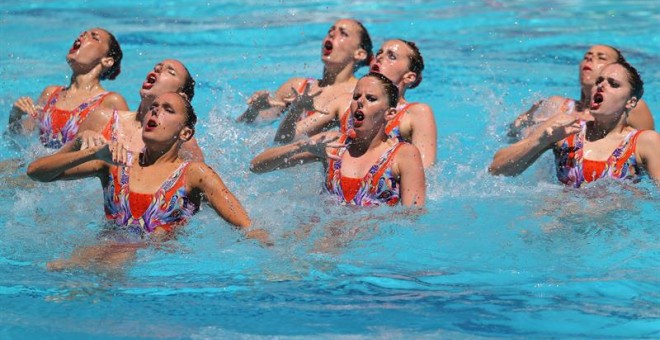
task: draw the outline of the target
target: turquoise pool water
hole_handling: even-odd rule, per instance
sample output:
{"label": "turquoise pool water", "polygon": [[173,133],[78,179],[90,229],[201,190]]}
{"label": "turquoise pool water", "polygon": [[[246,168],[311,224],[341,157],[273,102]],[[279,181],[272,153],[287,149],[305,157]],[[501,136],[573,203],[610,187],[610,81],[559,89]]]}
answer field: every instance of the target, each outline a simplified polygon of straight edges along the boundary
{"label": "turquoise pool water", "polygon": [[[105,86],[124,95],[133,109],[139,101],[138,90],[148,70],[164,57],[183,60],[199,83],[193,103],[201,117],[198,137],[208,159],[248,209],[255,223],[271,230],[277,244],[269,250],[243,239],[206,209],[166,248],[141,250],[135,262],[121,274],[105,275],[83,272],[46,272],[45,262],[68,255],[79,245],[93,244],[102,221],[101,194],[96,180],[35,185],[21,178],[24,168],[2,170],[0,184],[0,338],[230,338],[271,336],[380,338],[577,337],[660,337],[660,208],[657,189],[645,182],[632,189],[607,182],[575,191],[556,184],[548,156],[518,178],[493,178],[485,172],[495,150],[506,143],[503,127],[536,100],[551,95],[577,96],[577,63],[590,44],[605,43],[619,47],[641,72],[647,86],[644,98],[660,120],[658,7],[651,1],[445,1],[443,2],[297,1],[263,2],[87,1],[4,3],[0,11],[0,120],[6,122],[11,104],[21,95],[36,97],[47,84],[67,84],[69,70],[63,58],[75,36],[84,29],[101,25],[116,34],[125,53],[121,77]],[[245,106],[244,101],[255,89],[272,89],[293,75],[320,76],[319,45],[330,23],[343,16],[363,20],[377,46],[389,38],[400,37],[418,42],[427,64],[422,85],[408,93],[408,99],[428,102],[434,108],[439,130],[439,162],[428,174],[428,213],[414,220],[404,217],[385,220],[389,209],[361,211],[325,206],[317,193],[322,174],[316,165],[263,175],[250,174],[248,160],[271,143],[275,126],[251,127],[232,123]],[[0,143],[0,159],[21,158],[28,161],[44,152],[33,138],[3,139]],[[326,245],[330,224],[340,229],[339,245]],[[311,232],[305,237],[298,230],[311,224]]]}

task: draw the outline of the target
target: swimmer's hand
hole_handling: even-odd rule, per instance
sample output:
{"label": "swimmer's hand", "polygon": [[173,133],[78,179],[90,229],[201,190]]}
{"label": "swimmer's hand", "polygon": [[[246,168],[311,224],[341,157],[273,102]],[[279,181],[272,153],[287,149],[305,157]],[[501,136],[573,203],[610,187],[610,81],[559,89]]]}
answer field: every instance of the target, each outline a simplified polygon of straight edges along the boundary
{"label": "swimmer's hand", "polygon": [[311,111],[318,112],[322,114],[329,114],[328,112],[320,110],[314,107],[314,98],[318,97],[322,93],[323,89],[320,89],[316,92],[312,94],[311,91],[310,86],[307,86],[303,92],[304,93],[298,93],[295,88],[291,88],[292,92],[291,96],[284,99],[284,102],[292,108],[293,111],[294,107],[298,112],[307,112]]}
{"label": "swimmer's hand", "polygon": [[100,147],[108,143],[108,142],[103,135],[97,132],[89,130],[86,130],[78,134],[76,138],[76,143],[79,147],[80,150],[84,150],[88,148],[95,148]]}
{"label": "swimmer's hand", "polygon": [[542,132],[542,138],[549,144],[558,142],[571,135],[578,133],[581,129],[581,120],[593,121],[593,117],[588,113],[581,115],[571,115],[564,113],[560,113],[555,115],[542,124],[537,131]]}
{"label": "swimmer's hand", "polygon": [[315,135],[302,143],[304,143],[302,147],[305,151],[309,152],[320,158],[327,158],[337,160],[342,159],[337,154],[339,153],[334,150],[347,147],[347,144],[336,142],[340,137],[342,133],[334,131],[335,132],[328,132]]}
{"label": "swimmer's hand", "polygon": [[42,108],[35,105],[33,101],[30,97],[20,97],[14,104],[12,108],[12,115],[16,116],[21,117],[25,115],[29,115],[31,117],[36,119],[39,113]]}
{"label": "swimmer's hand", "polygon": [[102,146],[97,146],[97,149],[95,153],[96,158],[105,162],[108,163],[120,166],[124,166],[128,167],[132,166],[133,157],[133,153],[127,149],[123,143],[116,141],[111,141],[113,142],[103,144]]}
{"label": "swimmer's hand", "polygon": [[250,123],[255,121],[259,116],[262,111],[271,109],[275,107],[284,108],[287,104],[272,97],[270,95],[269,91],[265,90],[261,90],[255,92],[247,101],[248,109],[242,114],[237,118],[237,122],[245,122]]}

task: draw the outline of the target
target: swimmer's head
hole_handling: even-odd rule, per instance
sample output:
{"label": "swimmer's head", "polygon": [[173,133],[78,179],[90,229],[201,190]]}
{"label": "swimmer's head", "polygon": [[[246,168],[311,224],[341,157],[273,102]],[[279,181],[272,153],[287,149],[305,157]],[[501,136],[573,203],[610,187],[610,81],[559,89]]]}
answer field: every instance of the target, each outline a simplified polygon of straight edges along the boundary
{"label": "swimmer's head", "polygon": [[197,117],[191,104],[183,94],[176,92],[169,92],[158,96],[151,104],[143,120],[143,139],[145,143],[149,142],[154,143],[168,143],[174,140],[184,142],[190,140],[194,134]]}
{"label": "swimmer's head", "polygon": [[642,79],[636,69],[626,61],[618,61],[604,67],[595,82],[595,86],[592,87],[591,92],[590,112],[596,119],[600,116],[617,115],[623,113],[628,112],[634,108],[644,92]]}
{"label": "swimmer's head", "polygon": [[85,73],[89,72],[100,65],[101,69],[98,77],[102,80],[108,79],[113,80],[119,75],[121,68],[121,62],[123,55],[121,48],[117,40],[111,33],[104,29],[100,28],[93,28],[81,33],[74,41],[72,46],[67,53],[66,59],[74,73]]}
{"label": "swimmer's head", "polygon": [[194,92],[195,82],[185,65],[179,61],[174,59],[167,59],[155,65],[152,71],[148,73],[140,91],[141,98],[154,98],[162,94],[170,92],[178,92],[187,97],[190,102],[194,96]]}
{"label": "swimmer's head", "polygon": [[366,29],[360,22],[353,19],[340,19],[334,23],[328,31],[327,35],[322,44],[322,59],[326,64],[330,63],[342,65],[346,63],[353,62],[356,69],[368,64],[373,55],[371,39]]}
{"label": "swimmer's head", "polygon": [[385,122],[396,115],[396,107],[398,100],[398,88],[386,77],[378,73],[369,73],[358,80],[353,95],[353,99],[351,103],[352,125],[354,132],[358,135],[366,135],[379,129],[384,129]]}
{"label": "swimmer's head", "polygon": [[402,89],[417,87],[422,80],[422,72],[424,68],[424,63],[418,48],[414,43],[399,39],[393,39],[385,42],[378,51],[371,65],[370,71],[382,74],[390,79]]}
{"label": "swimmer's head", "polygon": [[625,60],[619,50],[613,47],[606,45],[594,45],[585,53],[582,60],[579,65],[579,79],[582,86],[586,86],[588,87],[593,86],[594,82],[600,71],[605,65],[621,60]]}

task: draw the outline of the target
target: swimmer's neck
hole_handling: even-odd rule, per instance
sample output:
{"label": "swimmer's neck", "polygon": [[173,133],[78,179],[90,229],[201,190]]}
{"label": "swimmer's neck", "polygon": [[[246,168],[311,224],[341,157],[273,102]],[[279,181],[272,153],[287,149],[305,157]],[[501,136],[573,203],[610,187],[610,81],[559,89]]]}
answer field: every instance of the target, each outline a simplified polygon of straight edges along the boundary
{"label": "swimmer's neck", "polygon": [[353,66],[350,64],[343,67],[344,68],[334,69],[326,65],[324,68],[322,78],[318,83],[319,87],[323,87],[346,82],[353,80],[357,81],[353,71]]}
{"label": "swimmer's neck", "polygon": [[139,162],[139,166],[149,166],[158,163],[171,163],[177,161],[178,157],[179,143],[177,143],[169,147],[162,147],[154,146],[148,147],[146,146],[140,155]]}
{"label": "swimmer's neck", "polygon": [[366,136],[363,139],[358,136],[352,140],[350,145],[348,147],[349,154],[354,157],[358,157],[365,154],[367,151],[372,150],[387,142],[388,136],[384,133],[383,129],[379,129],[377,133]]}
{"label": "swimmer's neck", "polygon": [[589,108],[591,101],[591,92],[592,86],[588,86],[586,85],[582,87],[581,95],[578,104],[577,110],[580,111],[585,110],[583,109]]}
{"label": "swimmer's neck", "polygon": [[72,92],[84,91],[87,92],[92,92],[99,89],[103,90],[103,88],[97,75],[90,72],[91,73],[79,74],[74,73],[71,77],[71,81],[69,85],[68,90],[73,90]]}
{"label": "swimmer's neck", "polygon": [[624,111],[617,119],[613,119],[605,121],[601,120],[596,120],[587,123],[587,127],[586,134],[585,138],[589,141],[594,141],[602,139],[611,133],[621,133],[627,128],[626,121],[626,115]]}

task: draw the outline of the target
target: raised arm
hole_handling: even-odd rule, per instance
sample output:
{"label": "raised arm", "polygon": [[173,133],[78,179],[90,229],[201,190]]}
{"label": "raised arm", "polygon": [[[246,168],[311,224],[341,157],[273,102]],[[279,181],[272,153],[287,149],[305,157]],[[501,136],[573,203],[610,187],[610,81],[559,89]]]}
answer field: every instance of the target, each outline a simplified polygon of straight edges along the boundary
{"label": "raised arm", "polygon": [[545,151],[549,149],[556,143],[570,135],[579,132],[581,127],[578,116],[560,113],[547,120],[537,128],[527,137],[518,142],[500,150],[495,154],[492,162],[489,167],[489,172],[494,175],[516,176],[522,173],[542,155]]}
{"label": "raised arm", "polygon": [[302,140],[289,144],[277,147],[269,148],[258,155],[251,161],[250,170],[255,173],[264,173],[280,169],[318,161],[325,161],[326,157],[326,147],[335,147],[332,143],[339,138],[340,133],[335,131],[330,131],[318,134],[308,139]]}
{"label": "raised arm", "polygon": [[[274,141],[280,143],[286,143],[301,139],[307,136],[312,136],[338,125],[341,115],[345,113],[349,107],[352,96],[351,94],[342,94],[323,107],[319,108],[310,108],[299,105],[291,105],[289,111],[278,128]],[[316,111],[312,114],[301,120],[296,119],[307,111]]]}
{"label": "raised arm", "polygon": [[57,180],[67,180],[98,176],[106,166],[105,160],[112,160],[112,155],[108,143],[100,147],[88,148],[80,151],[62,152],[58,152],[49,156],[42,157],[36,160],[29,165],[27,171],[27,175],[34,180],[42,182],[49,182]]}
{"label": "raised arm", "polygon": [[421,155],[418,149],[414,146],[409,144],[404,144],[397,152],[395,160],[395,165],[397,168],[401,186],[400,190],[401,196],[401,203],[405,206],[423,207],[425,204],[425,188],[426,190],[425,175]]}
{"label": "raised arm", "polygon": [[409,113],[412,118],[411,120],[412,128],[412,136],[411,140],[412,144],[418,148],[424,168],[428,168],[434,164],[436,159],[437,143],[437,129],[433,111],[430,106],[421,103],[411,106],[409,109]]}

